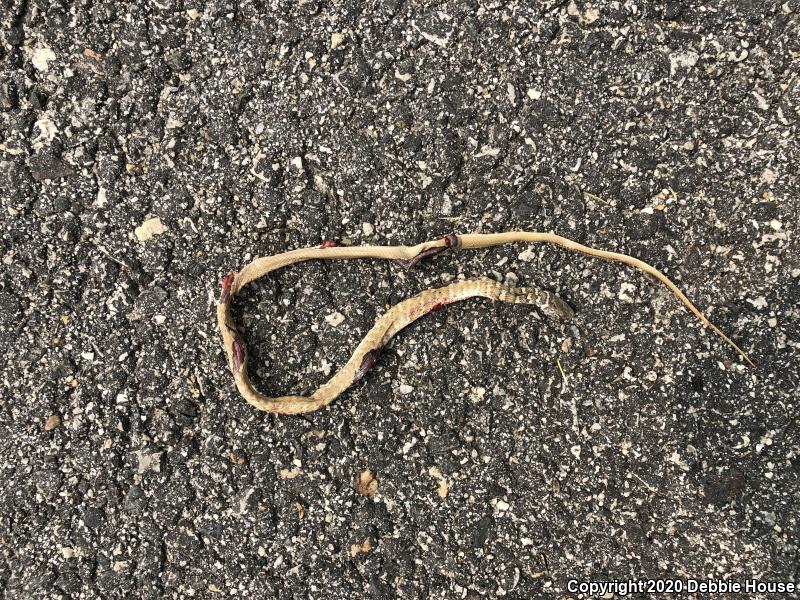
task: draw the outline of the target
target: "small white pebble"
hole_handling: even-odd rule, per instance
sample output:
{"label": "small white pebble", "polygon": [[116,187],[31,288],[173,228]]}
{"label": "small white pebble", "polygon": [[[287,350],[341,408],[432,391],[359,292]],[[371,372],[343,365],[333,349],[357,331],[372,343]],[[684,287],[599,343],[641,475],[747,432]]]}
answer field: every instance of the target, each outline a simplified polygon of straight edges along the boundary
{"label": "small white pebble", "polygon": [[163,234],[167,229],[161,221],[159,217],[155,217],[144,221],[139,227],[135,228],[135,235],[140,242],[146,241],[157,235]]}
{"label": "small white pebble", "polygon": [[518,259],[525,262],[529,262],[533,260],[536,256],[535,252],[531,249],[527,249],[518,255]]}
{"label": "small white pebble", "polygon": [[633,302],[633,298],[627,292],[635,292],[636,288],[633,284],[627,282],[623,282],[620,287],[620,290],[618,294],[618,299],[628,302]]}
{"label": "small white pebble", "polygon": [[512,105],[514,105],[516,101],[516,90],[512,83],[507,83],[506,89],[508,98]]}
{"label": "small white pebble", "polygon": [[486,389],[480,386],[470,389],[469,397],[473,402],[477,402],[481,401],[484,397],[486,393]]}
{"label": "small white pebble", "polygon": [[405,395],[411,394],[413,391],[413,387],[407,384],[401,384],[399,387],[399,393]]}
{"label": "small white pebble", "polygon": [[362,230],[365,235],[369,236],[373,235],[375,230],[373,225],[371,223],[365,222],[363,223],[362,224]]}
{"label": "small white pebble", "polygon": [[331,371],[332,363],[323,358],[321,361],[320,366],[320,370],[325,376],[329,375]]}
{"label": "small white pebble", "polygon": [[99,187],[98,193],[95,201],[95,205],[102,208],[102,207],[106,206],[107,202],[107,193],[104,187]]}
{"label": "small white pebble", "polygon": [[56,59],[56,54],[48,47],[39,47],[31,51],[31,61],[33,65],[37,70],[45,72],[48,71],[48,63]]}
{"label": "small white pebble", "polygon": [[583,16],[586,23],[590,24],[596,21],[600,16],[600,12],[597,8],[591,7],[586,10]]}
{"label": "small white pebble", "polygon": [[344,34],[340,32],[331,33],[330,46],[331,50],[335,49],[344,42],[345,38]]}
{"label": "small white pebble", "polygon": [[325,319],[328,324],[333,327],[336,327],[342,323],[345,319],[344,315],[337,311],[326,316]]}

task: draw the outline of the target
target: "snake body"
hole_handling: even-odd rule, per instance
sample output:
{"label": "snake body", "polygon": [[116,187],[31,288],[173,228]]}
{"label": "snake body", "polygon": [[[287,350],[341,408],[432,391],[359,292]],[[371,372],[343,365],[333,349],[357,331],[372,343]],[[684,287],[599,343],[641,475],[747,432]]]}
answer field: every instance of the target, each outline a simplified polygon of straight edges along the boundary
{"label": "snake body", "polygon": [[232,299],[248,283],[277,269],[308,260],[374,258],[397,260],[408,268],[419,260],[448,248],[452,250],[487,247],[514,242],[549,243],[592,256],[631,265],[656,277],[697,317],[752,365],[746,354],[695,307],[674,283],[652,266],[628,255],[596,249],[550,233],[517,231],[497,234],[477,234],[453,235],[412,246],[374,246],[340,247],[327,242],[318,247],[300,249],[254,260],[236,274],[232,273],[223,279],[222,292],[217,307],[217,320],[228,359],[238,391],[252,405],[261,410],[281,414],[299,414],[317,410],[327,405],[363,376],[376,361],[382,349],[396,333],[425,314],[442,306],[474,297],[484,297],[503,302],[534,304],[548,316],[569,319],[574,312],[565,302],[550,292],[536,288],[512,288],[486,278],[458,281],[422,292],[395,305],[378,318],[345,365],[310,396],[291,395],[279,397],[269,397],[256,390],[248,375],[246,345],[233,320],[230,311]]}

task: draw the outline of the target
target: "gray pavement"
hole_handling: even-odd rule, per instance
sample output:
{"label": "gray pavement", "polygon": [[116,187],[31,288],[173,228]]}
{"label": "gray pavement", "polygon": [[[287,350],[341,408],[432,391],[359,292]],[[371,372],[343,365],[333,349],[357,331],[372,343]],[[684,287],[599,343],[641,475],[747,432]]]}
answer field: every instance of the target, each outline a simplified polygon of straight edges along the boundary
{"label": "gray pavement", "polygon": [[[800,4],[751,1],[599,3],[469,1],[419,2],[165,0],[156,2],[5,0],[0,4],[0,361],[0,595],[9,598],[507,598],[574,597],[569,580],[664,579],[798,581],[800,312],[799,214]],[[332,240],[348,244],[411,244],[455,232],[498,232],[512,229],[552,231],[583,243],[640,257],[666,272],[709,317],[747,351],[758,367],[749,368],[656,282],[629,268],[542,246],[440,254],[407,273],[388,262],[309,263],[276,273],[247,289],[237,304],[259,386],[267,393],[310,392],[343,363],[379,313],[393,303],[453,276],[481,276],[554,290],[578,311],[570,325],[540,320],[529,307],[470,300],[431,314],[399,334],[365,378],[327,409],[302,417],[277,417],[255,411],[236,394],[215,327],[214,307],[221,279],[253,258]]]}

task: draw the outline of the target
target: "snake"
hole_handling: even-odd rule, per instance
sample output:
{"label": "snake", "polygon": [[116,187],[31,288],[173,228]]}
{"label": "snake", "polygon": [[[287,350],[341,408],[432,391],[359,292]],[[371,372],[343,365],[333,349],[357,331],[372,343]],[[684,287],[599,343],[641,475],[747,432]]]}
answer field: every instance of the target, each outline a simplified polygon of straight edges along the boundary
{"label": "snake", "polygon": [[352,385],[362,379],[376,363],[382,350],[399,331],[430,312],[446,305],[476,297],[482,297],[497,301],[534,305],[550,318],[571,319],[574,313],[572,308],[554,293],[535,287],[511,287],[485,277],[459,280],[426,290],[393,306],[380,316],[356,348],[348,361],[325,383],[309,396],[293,395],[270,397],[255,389],[248,373],[248,353],[242,334],[233,319],[231,309],[233,299],[249,283],[278,269],[309,260],[328,260],[379,259],[397,261],[407,270],[422,260],[445,250],[478,249],[514,243],[547,243],[593,257],[626,264],[654,277],[666,286],[681,303],[750,365],[755,366],[746,353],[703,315],[678,287],[664,274],[646,262],[625,254],[590,247],[553,233],[541,232],[511,231],[502,233],[449,234],[441,238],[409,246],[342,246],[329,240],[318,246],[299,249],[255,259],[238,271],[229,273],[222,279],[222,290],[216,307],[218,327],[236,387],[243,398],[256,409],[277,414],[294,415],[312,412],[327,406]]}

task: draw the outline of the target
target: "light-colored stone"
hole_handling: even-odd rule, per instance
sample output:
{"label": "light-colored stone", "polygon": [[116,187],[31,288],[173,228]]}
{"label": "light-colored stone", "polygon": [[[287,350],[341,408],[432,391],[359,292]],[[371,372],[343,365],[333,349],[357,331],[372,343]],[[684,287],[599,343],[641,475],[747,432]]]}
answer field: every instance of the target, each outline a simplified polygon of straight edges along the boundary
{"label": "light-colored stone", "polygon": [[345,39],[345,35],[340,32],[335,32],[331,34],[330,45],[331,50],[335,49],[343,43]]}
{"label": "light-colored stone", "polygon": [[135,235],[140,242],[146,241],[157,235],[164,233],[167,229],[162,223],[159,217],[155,217],[144,221],[141,226],[137,227],[135,230]]}
{"label": "light-colored stone", "polygon": [[46,431],[50,431],[60,426],[62,422],[61,416],[57,415],[52,415],[45,420],[44,428]]}
{"label": "light-colored stone", "polygon": [[339,325],[344,322],[345,318],[343,314],[337,311],[326,316],[325,319],[328,324],[333,327],[337,327]]}
{"label": "light-colored stone", "polygon": [[34,67],[38,70],[43,72],[47,72],[49,67],[48,62],[55,60],[56,56],[54,52],[48,47],[44,46],[33,49],[31,56],[31,60]]}

